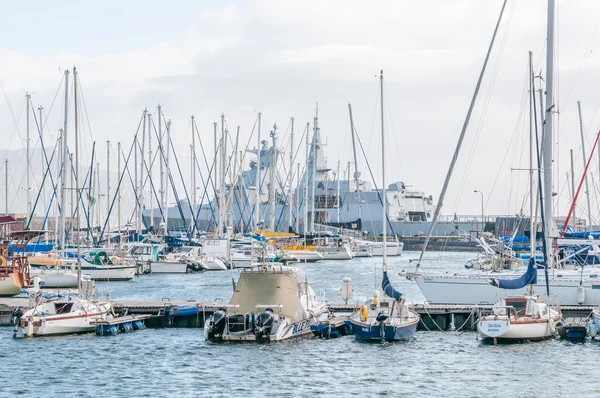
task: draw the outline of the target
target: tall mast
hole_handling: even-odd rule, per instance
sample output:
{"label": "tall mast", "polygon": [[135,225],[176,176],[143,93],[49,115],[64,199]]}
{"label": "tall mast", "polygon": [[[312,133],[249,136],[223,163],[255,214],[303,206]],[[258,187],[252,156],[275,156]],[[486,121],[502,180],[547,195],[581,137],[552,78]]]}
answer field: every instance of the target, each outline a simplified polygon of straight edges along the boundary
{"label": "tall mast", "polygon": [[219,178],[220,176],[219,189],[219,207],[218,230],[218,234],[217,236],[221,237],[223,230],[223,225],[225,221],[225,165],[225,156],[226,156],[224,144],[225,146],[224,114],[222,112],[221,117],[221,135],[219,149],[219,153],[221,157],[219,163],[220,169]]}
{"label": "tall mast", "polygon": [[[139,190],[141,186],[138,179],[138,169],[139,165],[138,160],[138,150],[139,152],[138,143],[138,136],[137,133],[134,137],[134,183],[135,193],[134,197],[136,201],[134,209],[134,216],[135,218],[134,225],[136,233],[139,232],[139,216],[140,198],[140,194]],[[143,115],[142,137],[146,136],[145,135],[145,112]],[[141,152],[143,155],[143,150]],[[141,174],[141,167],[140,172]]]}
{"label": "tall mast", "polygon": [[107,212],[107,224],[109,243],[109,247],[111,240],[111,234],[110,211],[110,202],[111,204],[110,195],[110,141],[108,140],[106,141],[107,159],[107,184],[106,188]]}
{"label": "tall mast", "polygon": [[255,226],[255,230],[257,229],[260,217],[260,207],[261,197],[260,193],[261,179],[261,167],[262,163],[261,154],[261,124],[262,114],[260,111],[258,114],[258,122],[257,139],[258,143],[257,150],[257,163],[256,186],[256,194],[255,213],[254,222]]}
{"label": "tall mast", "polygon": [[[356,134],[354,126],[352,110],[351,104],[349,102],[348,106],[349,110],[350,124],[352,138],[352,142],[354,162],[355,167],[354,168],[354,176],[357,195],[357,203],[358,219],[362,218],[361,217],[360,192],[360,187],[359,180],[360,174],[358,171],[357,153],[356,149],[355,136]],[[348,185],[348,192],[350,188]],[[347,179],[350,179],[349,175]]]}
{"label": "tall mast", "polygon": [[505,9],[507,0],[504,0],[499,17],[496,24],[493,35],[488,48],[487,52],[471,101],[467,114],[462,127],[461,133],[454,152],[451,163],[445,178],[441,193],[438,200],[438,203],[435,209],[433,218],[429,227],[429,230],[424,243],[416,266],[417,270],[419,268],[428,244],[434,230],[434,228],[440,213],[448,186],[461,149],[465,134],[469,124],[471,116],[481,85],[490,56]]}
{"label": "tall mast", "polygon": [[309,159],[309,138],[308,138],[310,127],[307,121],[306,130],[306,149],[305,172],[305,189],[304,212],[304,226],[303,230],[305,235],[309,232],[308,211],[308,202],[309,196],[308,191]]}
{"label": "tall mast", "polygon": [[165,236],[168,236],[168,224],[169,220],[168,207],[168,200],[170,167],[169,166],[170,160],[171,138],[171,120],[169,120],[166,125],[167,136],[166,141],[166,145],[165,174],[164,197],[163,209],[165,221]]}
{"label": "tall mast", "polygon": [[387,191],[386,187],[385,170],[385,143],[384,120],[384,108],[383,77],[383,69],[380,72],[380,79],[381,123],[381,136],[382,154],[381,152],[382,160],[382,187],[383,191],[382,200],[382,222],[383,244],[383,267],[382,265],[383,272],[387,272],[387,230],[386,213],[387,197],[386,195]]}
{"label": "tall mast", "polygon": [[274,232],[275,227],[275,190],[276,176],[277,158],[276,135],[276,131],[277,127],[276,123],[271,133],[272,141],[272,147],[269,152],[270,159],[269,162],[269,169],[270,175],[269,180],[269,224],[270,222],[269,229]]}
{"label": "tall mast", "polygon": [[[581,106],[580,101],[577,102],[578,108],[579,119],[580,125],[580,132],[582,149],[583,163],[585,170],[587,160],[584,137],[582,116],[581,113]],[[588,182],[588,177],[586,172],[585,178],[586,194],[588,215],[587,231],[591,231],[592,220],[591,217],[591,211],[590,194]]]}
{"label": "tall mast", "polygon": [[[195,155],[196,151],[195,140],[194,128],[195,122],[193,114],[191,117],[191,123],[192,127],[191,131],[192,135],[191,158],[191,162],[192,184],[192,207],[194,213],[196,210],[196,197],[197,193],[196,178]],[[193,223],[194,217],[193,213],[191,219]]]}
{"label": "tall mast", "polygon": [[316,208],[315,204],[316,166],[316,145],[318,129],[318,103],[316,109],[316,113],[314,118],[313,129],[312,154],[312,170],[311,199],[311,217],[310,232],[314,234],[315,230],[315,224]]}
{"label": "tall mast", "polygon": [[29,93],[26,93],[26,100],[27,104],[26,115],[26,185],[27,207],[27,216],[28,224],[32,215],[31,214],[32,207],[31,204],[30,179],[30,130],[30,117],[31,97]]}
{"label": "tall mast", "polygon": [[150,131],[150,126],[148,122],[148,116],[147,109],[144,109],[144,128],[142,136],[142,141],[140,151],[139,177],[138,200],[138,208],[137,215],[138,213],[137,229],[138,237],[141,232],[143,222],[143,214],[142,207],[143,209],[144,188],[143,190],[144,182],[144,168],[145,150],[146,130]]}
{"label": "tall mast", "polygon": [[298,179],[298,183],[296,186],[296,199],[295,201],[296,207],[295,232],[298,233],[299,231],[299,224],[300,220],[299,209],[297,204],[300,202],[300,197],[301,193],[299,190],[300,174],[300,163],[297,163],[297,172],[296,174]]}
{"label": "tall mast", "polygon": [[[570,164],[571,168],[570,168],[571,190],[571,198],[574,203],[575,200],[575,187],[574,170],[573,153],[573,149],[570,149]],[[574,232],[577,225],[577,221],[575,207],[573,207],[572,215],[573,221],[573,226]]]}
{"label": "tall mast", "polygon": [[160,208],[165,220],[165,228],[168,221],[168,216],[164,207],[165,186],[164,175],[164,149],[163,145],[162,122],[162,114],[161,105],[158,105],[157,108],[158,115],[159,135],[158,146],[160,170],[160,199],[159,208]]}
{"label": "tall mast", "polygon": [[[43,123],[42,116],[43,108],[41,105],[39,108],[38,106],[39,118],[39,126],[40,136],[41,156],[41,160],[42,160],[41,164],[45,164],[44,150],[43,141]],[[43,196],[46,196],[46,188],[47,187],[43,186],[39,188],[43,190]],[[47,244],[48,235],[46,233],[45,237],[46,241]],[[45,200],[44,203],[46,203]]]}
{"label": "tall mast", "polygon": [[294,182],[293,163],[294,141],[294,124],[295,118],[291,116],[291,127],[290,144],[289,167],[289,178],[288,201],[288,213],[289,221],[288,226],[292,228],[293,216],[292,208],[293,200],[293,190]]}
{"label": "tall mast", "polygon": [[5,204],[5,215],[8,215],[8,159],[5,159]]}
{"label": "tall mast", "polygon": [[61,174],[61,195],[60,218],[60,235],[61,253],[64,258],[65,238],[65,223],[66,201],[66,196],[67,184],[65,167],[67,162],[68,156],[67,131],[68,119],[68,99],[69,89],[68,85],[69,79],[69,70],[65,70],[65,92],[64,115],[64,125],[62,131],[62,165],[63,171]]}
{"label": "tall mast", "polygon": [[529,185],[530,207],[530,254],[531,258],[534,258],[536,249],[537,235],[535,228],[535,217],[537,216],[536,211],[535,204],[537,201],[537,196],[533,193],[535,192],[534,171],[534,158],[536,154],[534,147],[533,110],[534,89],[533,82],[533,52],[529,50],[529,130]]}
{"label": "tall mast", "polygon": [[[120,237],[121,231],[121,195],[120,184],[118,184],[117,187],[117,223],[118,233]],[[120,179],[121,171],[121,145],[120,141],[118,141],[117,146],[117,173],[118,179]]]}
{"label": "tall mast", "polygon": [[[152,180],[152,174],[153,169],[152,166],[153,162],[152,141],[152,129],[151,114],[147,112],[148,132],[148,156],[150,167],[148,171],[149,175],[149,180]],[[155,232],[154,227],[155,223],[154,222],[155,218],[154,211],[154,198],[152,190],[152,182],[149,186],[149,204],[151,217],[150,220],[150,225],[153,232]]]}
{"label": "tall mast", "polygon": [[339,225],[340,221],[340,173],[340,160],[338,160],[337,171],[337,196],[336,200],[337,206],[337,222]]}
{"label": "tall mast", "polygon": [[[351,162],[349,160],[347,167],[347,179],[348,189],[346,195],[346,199],[349,195],[350,179]],[[351,210],[349,202],[346,201],[347,215],[347,221],[351,221]]]}
{"label": "tall mast", "polygon": [[78,105],[77,96],[78,92],[77,88],[78,76],[75,66],[73,69],[74,97],[74,123],[75,131],[74,130],[75,139],[75,197],[76,205],[75,205],[77,236],[77,270],[78,290],[78,294],[81,295],[81,258],[80,231],[79,190],[80,185],[79,162],[79,149],[78,126]]}
{"label": "tall mast", "polygon": [[[553,213],[552,189],[553,143],[553,107],[554,109],[553,88],[554,48],[554,22],[555,0],[548,0],[547,42],[546,77],[546,103],[544,132],[542,145],[543,157],[544,191],[544,211],[546,227],[545,232],[546,246],[549,250],[552,246],[552,238],[556,235],[554,226]],[[548,268],[553,268],[553,258],[549,255],[547,264]]]}

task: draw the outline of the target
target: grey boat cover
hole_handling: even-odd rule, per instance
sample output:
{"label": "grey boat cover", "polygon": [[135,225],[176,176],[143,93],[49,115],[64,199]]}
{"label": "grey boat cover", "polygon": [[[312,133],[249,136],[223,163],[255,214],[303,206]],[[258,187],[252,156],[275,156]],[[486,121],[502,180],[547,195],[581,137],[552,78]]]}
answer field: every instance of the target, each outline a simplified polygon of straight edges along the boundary
{"label": "grey boat cover", "polygon": [[274,313],[283,315],[290,318],[295,322],[299,321],[305,318],[305,311],[300,299],[300,292],[298,280],[295,273],[283,271],[283,272],[276,271],[242,272],[233,295],[229,304],[238,306],[237,313],[262,313],[266,308],[256,308],[256,305],[267,305],[274,306],[281,305],[282,309],[273,308]]}

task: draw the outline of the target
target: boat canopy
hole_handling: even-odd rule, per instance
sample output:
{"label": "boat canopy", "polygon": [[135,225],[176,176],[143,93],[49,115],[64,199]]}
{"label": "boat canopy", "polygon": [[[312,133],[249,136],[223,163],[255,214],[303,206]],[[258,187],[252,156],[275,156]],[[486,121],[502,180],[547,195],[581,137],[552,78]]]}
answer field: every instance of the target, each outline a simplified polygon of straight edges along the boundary
{"label": "boat canopy", "polygon": [[535,262],[535,258],[533,256],[529,261],[527,271],[520,277],[516,279],[503,280],[495,279],[490,279],[488,282],[494,286],[504,289],[519,289],[531,284],[532,285],[537,284],[537,266]]}
{"label": "boat canopy", "polygon": [[305,312],[300,299],[299,283],[295,273],[290,271],[286,272],[278,272],[261,272],[242,272],[233,295],[229,304],[237,307],[238,312],[243,313],[255,313],[263,310],[257,310],[256,306],[259,305],[263,306],[267,305],[280,306],[282,315],[292,318],[295,322],[304,318]]}

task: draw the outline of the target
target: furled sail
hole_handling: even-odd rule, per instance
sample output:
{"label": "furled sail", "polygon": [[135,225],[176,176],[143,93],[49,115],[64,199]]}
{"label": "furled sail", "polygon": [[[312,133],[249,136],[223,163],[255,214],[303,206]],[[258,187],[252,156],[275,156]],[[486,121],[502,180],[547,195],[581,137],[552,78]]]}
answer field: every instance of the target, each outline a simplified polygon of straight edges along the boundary
{"label": "furled sail", "polygon": [[387,296],[396,300],[396,301],[400,301],[402,296],[402,293],[393,288],[387,274],[386,270],[384,273],[383,271],[382,289]]}
{"label": "furled sail", "polygon": [[519,289],[524,287],[528,285],[532,285],[537,283],[537,268],[534,257],[532,257],[529,262],[527,270],[522,276],[516,279],[503,280],[497,279],[489,279],[488,282],[492,285],[504,289]]}

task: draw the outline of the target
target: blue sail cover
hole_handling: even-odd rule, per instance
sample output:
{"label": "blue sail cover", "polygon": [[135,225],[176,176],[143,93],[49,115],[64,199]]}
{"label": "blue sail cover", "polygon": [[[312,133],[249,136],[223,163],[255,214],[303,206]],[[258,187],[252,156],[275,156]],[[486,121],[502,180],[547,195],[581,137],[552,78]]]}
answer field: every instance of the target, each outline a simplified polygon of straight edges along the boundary
{"label": "blue sail cover", "polygon": [[383,272],[382,289],[387,296],[396,300],[396,301],[400,301],[402,296],[402,293],[393,288],[387,274],[387,270],[386,272]]}
{"label": "blue sail cover", "polygon": [[527,271],[520,277],[516,279],[502,280],[494,279],[490,279],[489,282],[492,285],[504,289],[519,289],[531,284],[537,284],[537,267],[535,263],[535,258],[531,258],[528,264]]}

